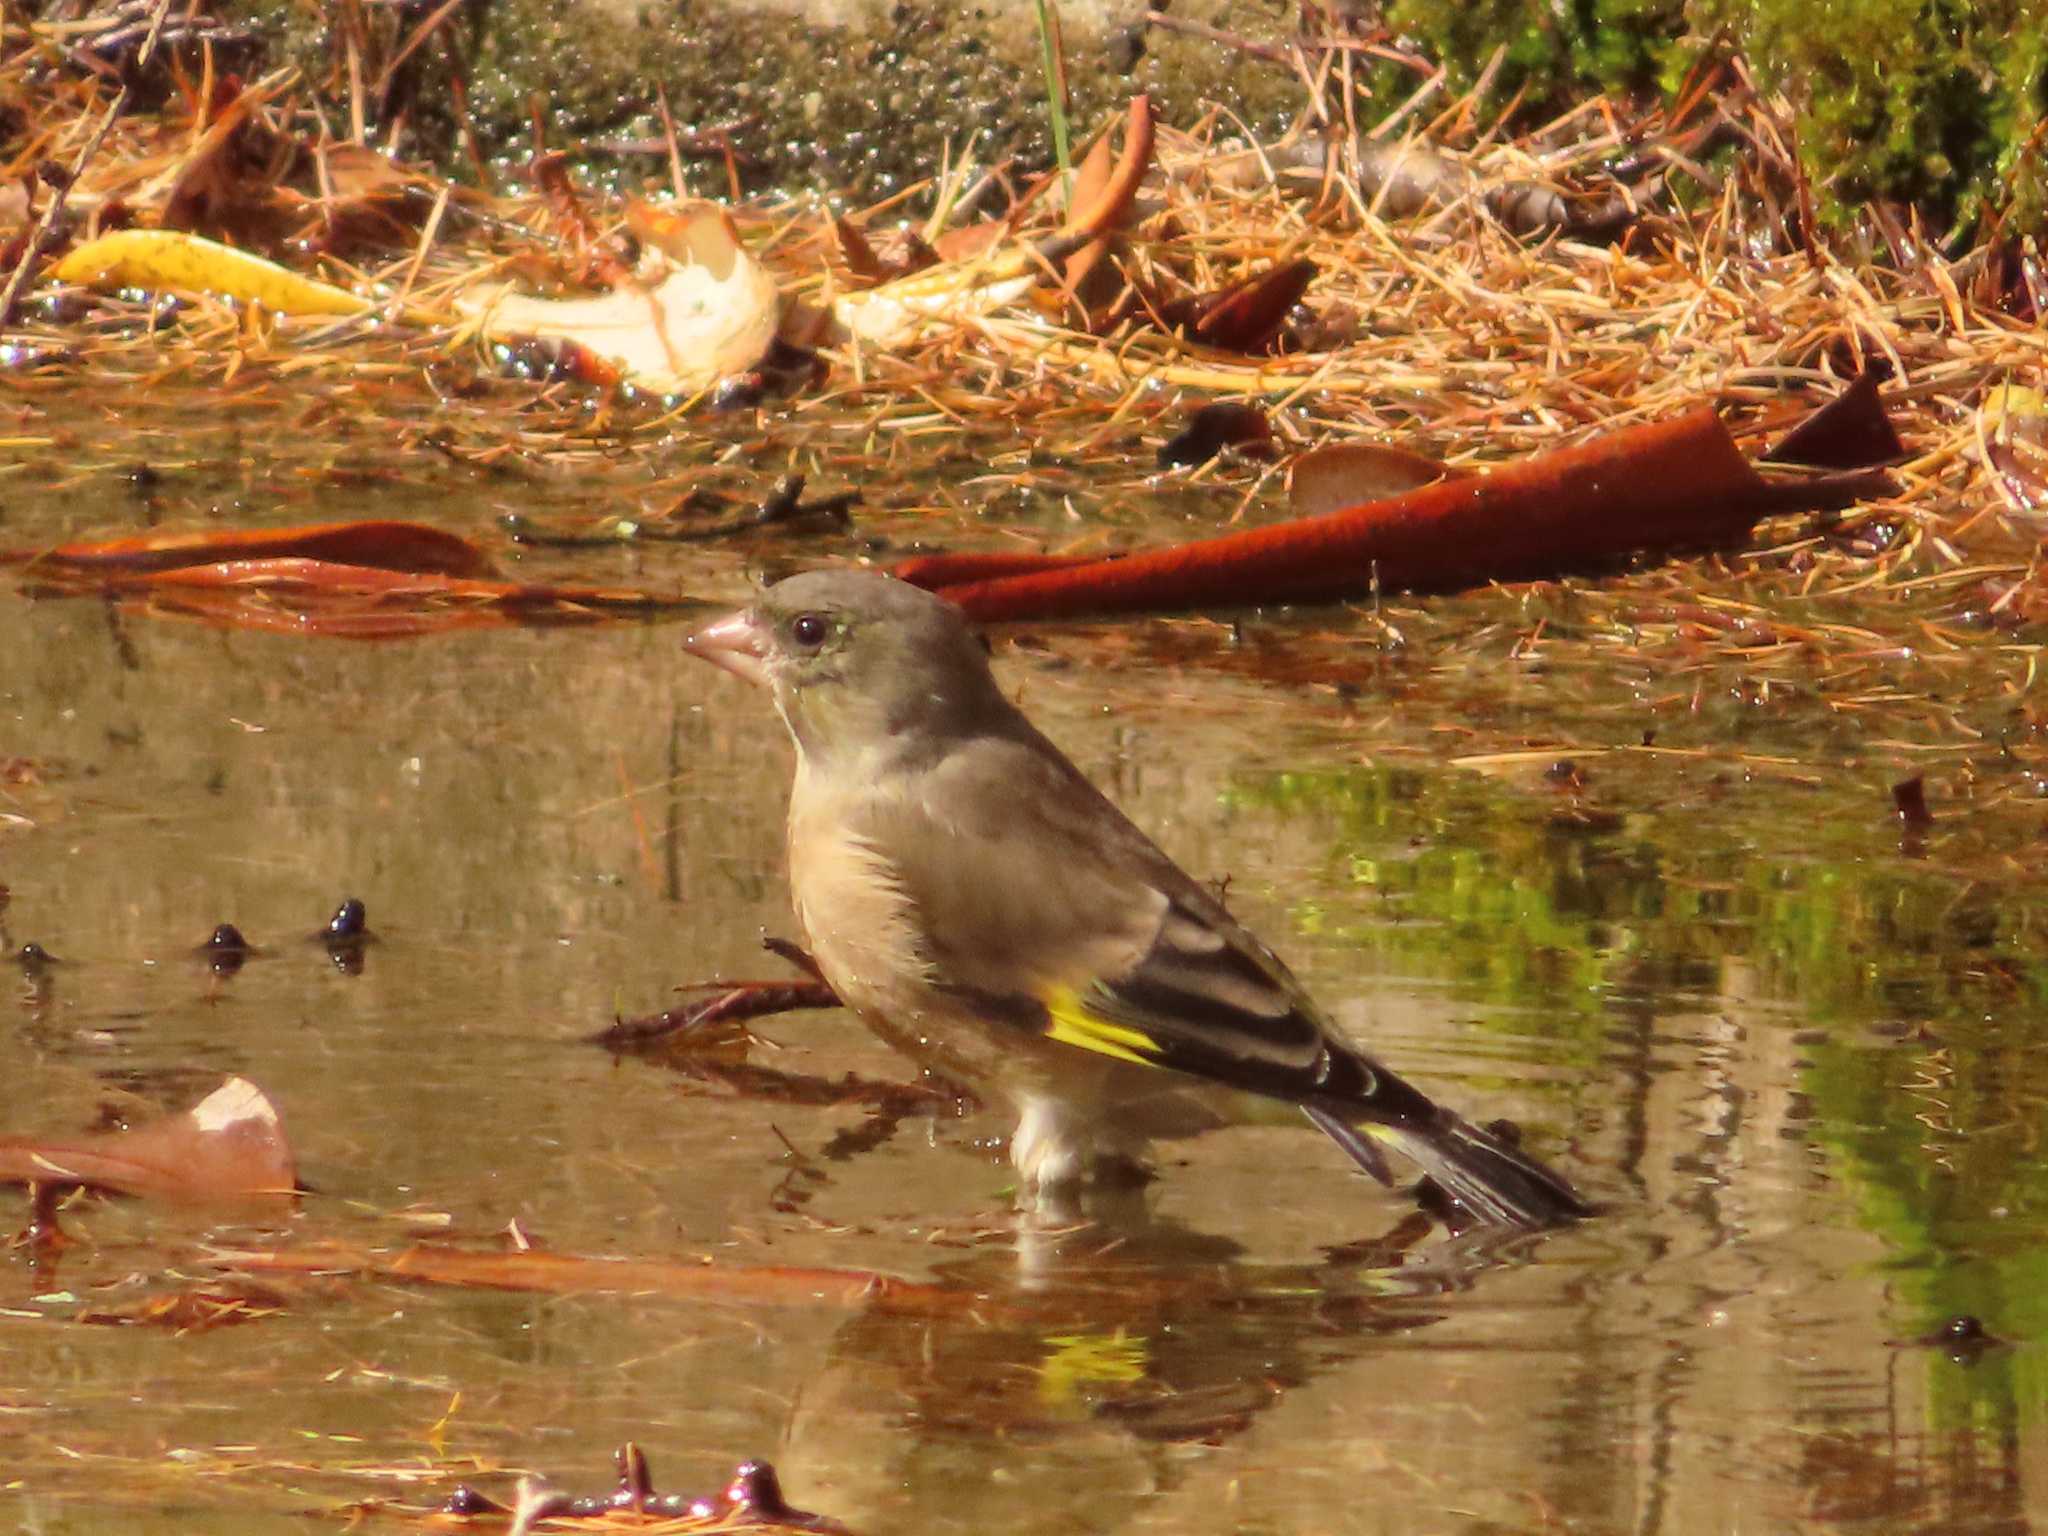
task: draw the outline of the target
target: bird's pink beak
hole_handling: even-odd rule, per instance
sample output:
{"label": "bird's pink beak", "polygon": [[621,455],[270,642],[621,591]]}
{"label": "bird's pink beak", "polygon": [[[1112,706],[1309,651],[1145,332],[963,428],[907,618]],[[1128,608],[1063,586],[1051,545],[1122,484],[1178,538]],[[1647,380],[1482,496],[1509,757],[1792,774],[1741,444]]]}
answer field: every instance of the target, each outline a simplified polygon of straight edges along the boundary
{"label": "bird's pink beak", "polygon": [[683,642],[685,650],[757,686],[768,686],[766,663],[770,653],[764,628],[749,610],[741,610],[719,619],[687,636]]}

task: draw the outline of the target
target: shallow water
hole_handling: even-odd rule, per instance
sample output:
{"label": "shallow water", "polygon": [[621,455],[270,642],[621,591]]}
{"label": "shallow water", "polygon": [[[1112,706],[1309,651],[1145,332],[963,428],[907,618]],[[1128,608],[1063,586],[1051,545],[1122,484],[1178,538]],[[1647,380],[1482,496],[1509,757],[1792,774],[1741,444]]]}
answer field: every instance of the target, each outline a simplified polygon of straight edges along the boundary
{"label": "shallow water", "polygon": [[[742,1458],[771,1459],[793,1501],[865,1531],[2012,1530],[2040,1520],[2045,1173],[2033,780],[1982,755],[1928,757],[1976,798],[1903,841],[1883,788],[1931,746],[1913,708],[1850,723],[1813,697],[1762,698],[1739,660],[1692,665],[1690,707],[1584,647],[1533,665],[1514,643],[1547,597],[1497,593],[1407,607],[1408,642],[1330,615],[1015,631],[996,640],[1002,676],[1083,767],[1288,957],[1348,1029],[1475,1117],[1510,1116],[1605,1209],[1578,1230],[1491,1244],[1410,1231],[1407,1209],[1308,1131],[1238,1130],[1172,1149],[1143,1199],[1067,1231],[1018,1222],[988,1117],[915,1114],[884,1136],[861,1102],[804,1103],[718,1061],[614,1059],[581,1038],[711,976],[777,976],[758,937],[792,932],[778,863],[788,751],[763,700],[680,655],[678,626],[484,632],[378,645],[241,633],[6,593],[0,619],[0,849],[6,950],[34,941],[61,963],[4,981],[6,1131],[62,1134],[184,1107],[232,1072],[261,1083],[281,1110],[312,1192],[282,1221],[105,1200],[66,1213],[75,1247],[44,1263],[17,1248],[0,1271],[2,1518],[33,1532],[338,1528],[367,1500],[428,1508],[464,1478],[504,1496],[517,1468],[598,1492],[620,1442],[642,1443],[663,1489],[715,1491]],[[77,1320],[215,1275],[207,1245],[498,1246],[520,1237],[566,1255],[876,1270],[940,1286],[940,1300],[518,1293],[340,1277],[265,1280],[273,1313],[202,1332]],[[133,496],[117,469],[150,445],[112,439],[77,479],[35,464],[13,479],[3,541],[24,546],[240,502],[268,521],[423,510],[471,530],[520,494],[420,475],[387,493],[294,493],[289,449],[212,449],[159,499]],[[799,1079],[903,1081],[904,1069],[840,1015],[769,1019],[748,1063]],[[855,553],[841,540],[601,558],[579,574],[739,597],[753,567]],[[363,898],[378,939],[353,975],[307,937],[345,895]],[[193,948],[228,920],[264,950],[231,978],[214,975]],[[2009,1343],[1959,1357],[1913,1342],[1963,1313]],[[1283,681],[1290,655],[1349,653],[1343,684]],[[1899,664],[1902,697],[1954,685]]]}

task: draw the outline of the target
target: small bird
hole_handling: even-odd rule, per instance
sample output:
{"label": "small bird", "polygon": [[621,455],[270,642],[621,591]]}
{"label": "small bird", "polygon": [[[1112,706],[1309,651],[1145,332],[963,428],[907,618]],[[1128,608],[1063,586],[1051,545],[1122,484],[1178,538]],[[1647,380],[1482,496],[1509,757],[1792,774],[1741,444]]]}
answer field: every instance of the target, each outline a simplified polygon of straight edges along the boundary
{"label": "small bird", "polygon": [[1590,1212],[1565,1180],[1517,1148],[1511,1131],[1482,1130],[1437,1104],[1344,1039],[1281,961],[1102,795],[999,690],[985,648],[956,608],[919,588],[875,572],[828,569],[769,585],[755,603],[690,635],[687,650],[770,692],[798,756],[786,830],[794,912],[823,979],[885,1042],[1018,1114],[1009,1152],[1025,1188],[1038,1192],[1142,1171],[1148,1143],[1227,1125],[1303,1115],[1384,1185],[1393,1181],[1381,1147],[1393,1147],[1422,1168],[1471,1223],[1548,1227]]}

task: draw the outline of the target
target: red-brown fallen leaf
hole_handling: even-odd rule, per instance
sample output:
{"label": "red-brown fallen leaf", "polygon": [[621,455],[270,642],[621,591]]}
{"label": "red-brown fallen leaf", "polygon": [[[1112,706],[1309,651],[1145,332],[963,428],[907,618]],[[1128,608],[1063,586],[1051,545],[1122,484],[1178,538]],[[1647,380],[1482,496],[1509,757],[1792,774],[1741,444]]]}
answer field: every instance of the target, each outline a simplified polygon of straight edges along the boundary
{"label": "red-brown fallen leaf", "polygon": [[0,552],[0,562],[26,565],[24,589],[32,596],[104,595],[149,611],[193,617],[225,627],[362,639],[401,638],[464,628],[597,622],[612,617],[695,610],[699,602],[624,589],[515,583],[499,579],[483,550],[453,534],[416,522],[366,521],[198,534],[157,534],[29,552]]}
{"label": "red-brown fallen leaf", "polygon": [[1761,456],[1765,462],[1800,464],[1818,468],[1845,469],[1897,462],[1905,456],[1905,450],[1879,398],[1879,377],[1872,371],[1859,374],[1838,396],[1807,415],[1782,440]]}
{"label": "red-brown fallen leaf", "polygon": [[1209,293],[1183,299],[1160,308],[1159,318],[1169,329],[1184,329],[1190,340],[1221,349],[1253,354],[1270,348],[1289,312],[1301,298],[1318,270],[1312,261],[1298,258]]}
{"label": "red-brown fallen leaf", "polygon": [[0,563],[29,565],[41,576],[65,568],[97,572],[118,570],[144,573],[230,561],[296,558],[392,571],[432,572],[465,577],[494,575],[491,559],[469,540],[429,525],[392,520],[365,520],[262,529],[227,529],[192,532],[155,532],[138,536],[68,544],[41,551],[0,551]]}
{"label": "red-brown fallen leaf", "polygon": [[1767,481],[1748,464],[1711,407],[1670,420],[1633,427],[1476,476],[1450,480],[1336,512],[1069,568],[944,586],[938,590],[978,621],[1358,598],[1377,588],[1445,590],[1495,580],[1541,579],[1640,552],[1715,546],[1740,541],[1768,513],[1838,507],[1894,489],[1879,472],[1854,472],[1793,481]]}
{"label": "red-brown fallen leaf", "polygon": [[854,276],[866,282],[875,283],[900,274],[888,267],[860,229],[842,216],[834,216],[831,228],[843,262]]}
{"label": "red-brown fallen leaf", "polygon": [[[1109,132],[1100,135],[1073,175],[1070,202],[1075,209],[1094,206],[1110,184],[1114,168]],[[1069,255],[1062,269],[1062,285],[1068,294],[1076,295],[1093,270],[1108,255],[1110,239],[1105,233]]]}
{"label": "red-brown fallen leaf", "polygon": [[911,557],[896,563],[890,570],[896,578],[930,590],[1031,572],[1066,569],[1095,563],[1109,556],[1083,555],[1063,555],[1029,552],[985,553],[962,552]]}
{"label": "red-brown fallen leaf", "polygon": [[1141,93],[1131,99],[1126,115],[1124,146],[1110,175],[1085,203],[1077,196],[1062,233],[1095,237],[1111,232],[1127,215],[1151,163],[1156,131],[1152,105],[1147,94]]}
{"label": "red-brown fallen leaf", "polygon": [[783,1306],[835,1305],[846,1308],[941,1317],[1001,1315],[1005,1310],[974,1289],[912,1281],[870,1270],[785,1266],[737,1266],[643,1259],[617,1259],[535,1250],[490,1252],[416,1245],[395,1253],[334,1243],[284,1249],[218,1250],[210,1255],[217,1264],[240,1273],[336,1275],[557,1295],[632,1294]]}
{"label": "red-brown fallen leaf", "polygon": [[[465,628],[593,623],[616,617],[696,610],[703,606],[697,599],[661,597],[640,591],[529,584],[397,571],[290,558],[222,562],[190,568],[107,577],[92,589],[138,603],[145,611],[184,615],[226,627],[354,639],[404,638]],[[42,591],[86,591],[75,583]]]}
{"label": "red-brown fallen leaf", "polygon": [[253,1082],[233,1076],[191,1109],[132,1129],[67,1139],[17,1136],[0,1137],[0,1180],[57,1188],[82,1187],[178,1202],[207,1202],[290,1197],[296,1190],[295,1160],[273,1104]]}

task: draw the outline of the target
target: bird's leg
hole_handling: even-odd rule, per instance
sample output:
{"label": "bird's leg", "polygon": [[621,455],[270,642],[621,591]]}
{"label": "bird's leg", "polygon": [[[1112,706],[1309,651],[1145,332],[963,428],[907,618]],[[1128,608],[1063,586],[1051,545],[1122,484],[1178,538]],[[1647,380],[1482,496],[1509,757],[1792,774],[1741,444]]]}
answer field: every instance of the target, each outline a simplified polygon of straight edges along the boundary
{"label": "bird's leg", "polygon": [[1010,1157],[1020,1176],[1020,1193],[1036,1194],[1085,1186],[1138,1187],[1154,1178],[1146,1157],[1144,1140],[1121,1134],[1104,1118],[1052,1097],[1031,1097],[1021,1102],[1019,1123],[1011,1138]]}

